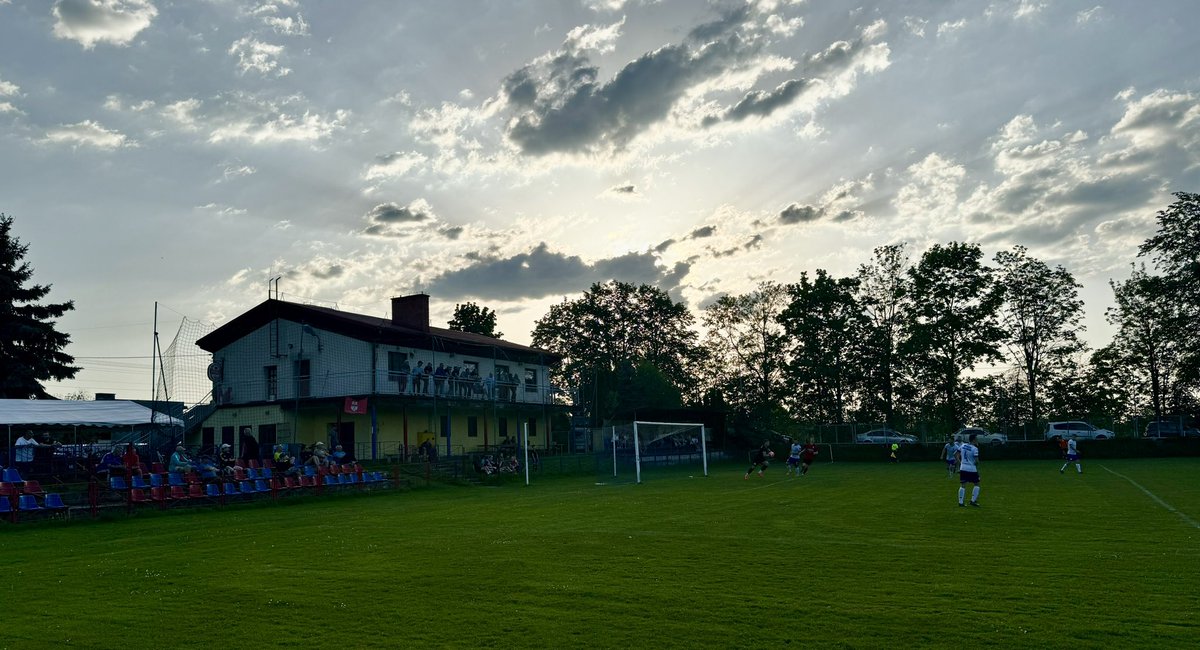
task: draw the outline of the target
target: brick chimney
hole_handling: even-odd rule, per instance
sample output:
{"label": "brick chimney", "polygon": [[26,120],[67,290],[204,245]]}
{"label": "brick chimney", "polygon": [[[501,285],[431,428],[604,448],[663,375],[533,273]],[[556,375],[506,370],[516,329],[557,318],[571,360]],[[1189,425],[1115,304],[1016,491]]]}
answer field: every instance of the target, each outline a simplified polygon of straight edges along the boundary
{"label": "brick chimney", "polygon": [[415,329],[425,332],[429,331],[429,296],[424,293],[392,298],[392,324]]}

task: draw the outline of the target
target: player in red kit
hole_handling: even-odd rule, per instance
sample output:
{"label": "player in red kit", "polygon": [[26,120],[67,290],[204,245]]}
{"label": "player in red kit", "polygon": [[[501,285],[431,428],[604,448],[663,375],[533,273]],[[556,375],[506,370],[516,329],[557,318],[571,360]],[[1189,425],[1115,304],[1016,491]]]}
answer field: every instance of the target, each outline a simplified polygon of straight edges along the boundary
{"label": "player in red kit", "polygon": [[801,467],[801,476],[806,475],[815,457],[818,453],[818,449],[811,436],[810,436],[803,447],[801,453],[802,462]]}

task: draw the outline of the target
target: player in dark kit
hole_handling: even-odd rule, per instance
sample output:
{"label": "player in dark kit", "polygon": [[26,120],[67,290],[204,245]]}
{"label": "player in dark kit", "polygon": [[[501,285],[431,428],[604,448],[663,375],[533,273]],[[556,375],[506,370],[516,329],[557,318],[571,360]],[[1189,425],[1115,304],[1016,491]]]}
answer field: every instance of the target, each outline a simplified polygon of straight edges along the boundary
{"label": "player in dark kit", "polygon": [[768,466],[768,459],[774,456],[774,452],[770,450],[769,440],[764,440],[761,446],[751,454],[751,465],[744,476],[747,480],[757,467],[759,476],[763,476]]}
{"label": "player in dark kit", "polygon": [[812,437],[809,437],[802,449],[802,455],[801,476],[806,475],[815,457],[818,453],[817,447]]}

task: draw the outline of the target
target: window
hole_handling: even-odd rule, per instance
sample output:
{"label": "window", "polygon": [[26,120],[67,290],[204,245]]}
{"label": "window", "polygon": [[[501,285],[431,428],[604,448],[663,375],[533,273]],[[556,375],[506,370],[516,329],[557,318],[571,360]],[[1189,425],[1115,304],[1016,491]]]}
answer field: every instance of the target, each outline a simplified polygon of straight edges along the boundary
{"label": "window", "polygon": [[468,373],[468,375],[474,374],[477,375],[479,370],[479,363],[476,361],[463,361],[464,368]]}
{"label": "window", "polygon": [[213,427],[202,427],[202,437],[201,444],[203,449],[210,449],[215,446],[215,431]]}
{"label": "window", "polygon": [[297,384],[297,393],[298,397],[309,397],[311,394],[311,369],[310,360],[306,359],[302,359],[294,362],[294,368]]}
{"label": "window", "polygon": [[235,441],[235,428],[232,426],[224,426],[221,430],[221,440],[222,444],[228,444],[232,446]]}
{"label": "window", "polygon": [[266,389],[266,400],[271,401],[275,400],[278,394],[278,367],[275,365],[264,366],[264,370]]}
{"label": "window", "polygon": [[528,436],[532,438],[537,435],[537,418],[529,418],[527,423],[528,429]]}
{"label": "window", "polygon": [[451,421],[450,416],[440,416],[440,436],[447,439],[450,435],[451,426]]}
{"label": "window", "polygon": [[400,351],[388,351],[388,379],[392,381],[397,381],[401,379],[400,372],[404,369],[404,365],[408,358],[408,353]]}
{"label": "window", "polygon": [[467,421],[467,437],[478,437],[478,416],[468,416]]}
{"label": "window", "polygon": [[269,456],[277,442],[276,424],[264,424],[258,426],[258,439],[260,446],[260,452],[265,458]]}
{"label": "window", "polygon": [[498,438],[502,440],[508,436],[508,427],[507,418],[503,417],[499,417],[497,425],[497,434]]}
{"label": "window", "polygon": [[538,392],[538,374],[536,369],[526,368],[525,371],[525,392]]}

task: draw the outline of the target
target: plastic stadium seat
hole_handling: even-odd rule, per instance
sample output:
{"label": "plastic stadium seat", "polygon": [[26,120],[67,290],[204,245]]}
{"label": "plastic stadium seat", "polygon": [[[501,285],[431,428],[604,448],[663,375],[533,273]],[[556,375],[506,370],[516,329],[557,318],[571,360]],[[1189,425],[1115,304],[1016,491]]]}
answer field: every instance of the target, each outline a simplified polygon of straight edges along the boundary
{"label": "plastic stadium seat", "polygon": [[65,510],[68,508],[62,499],[61,495],[56,493],[48,493],[45,497],[44,508],[52,510]]}
{"label": "plastic stadium seat", "polygon": [[334,486],[339,485],[338,480],[333,476],[328,474],[323,477],[324,481],[324,485],[329,486]]}
{"label": "plastic stadium seat", "polygon": [[123,476],[113,476],[109,478],[109,483],[110,489],[118,491],[124,491],[130,489],[130,487]]}
{"label": "plastic stadium seat", "polygon": [[240,483],[240,490],[241,494],[246,495],[253,495],[256,491],[252,482],[248,480]]}
{"label": "plastic stadium seat", "polygon": [[255,481],[254,482],[254,488],[256,492],[262,493],[271,492],[271,489],[268,485],[267,481],[260,479]]}
{"label": "plastic stadium seat", "polygon": [[205,497],[205,484],[195,483],[188,486],[187,497],[193,499],[201,499]]}
{"label": "plastic stadium seat", "polygon": [[226,496],[231,496],[239,494],[238,485],[235,483],[230,482],[224,484],[224,492]]}
{"label": "plastic stadium seat", "polygon": [[244,481],[249,479],[244,468],[234,466],[234,479],[239,482]]}
{"label": "plastic stadium seat", "polygon": [[24,494],[19,497],[19,510],[23,512],[39,511],[43,509],[37,502],[36,496],[29,494]]}
{"label": "plastic stadium seat", "polygon": [[150,500],[161,503],[167,502],[172,498],[167,491],[168,487],[152,487],[150,490]]}
{"label": "plastic stadium seat", "polygon": [[143,477],[138,475],[135,475],[130,478],[130,483],[131,487],[141,489],[146,489],[154,487],[153,483],[148,485]]}
{"label": "plastic stadium seat", "polygon": [[40,485],[40,482],[36,480],[26,480],[22,488],[22,492],[25,494],[44,496],[44,491]]}
{"label": "plastic stadium seat", "polygon": [[144,490],[138,489],[130,489],[130,500],[134,503],[146,503],[150,501]]}
{"label": "plastic stadium seat", "polygon": [[167,470],[164,464],[160,462],[152,463],[152,473],[157,474],[166,474]]}
{"label": "plastic stadium seat", "polygon": [[5,498],[0,500],[0,514],[5,515],[13,513],[11,502],[9,499]]}
{"label": "plastic stadium seat", "polygon": [[184,473],[184,479],[187,484],[201,483],[202,481],[201,476],[194,471]]}
{"label": "plastic stadium seat", "polygon": [[186,485],[184,478],[182,473],[174,472],[168,473],[168,486],[182,486]]}
{"label": "plastic stadium seat", "polygon": [[258,478],[263,479],[271,479],[273,476],[272,469],[265,467],[258,470]]}
{"label": "plastic stadium seat", "polygon": [[190,488],[183,486],[170,486],[170,498],[174,500],[185,500],[190,499],[187,490]]}
{"label": "plastic stadium seat", "polygon": [[247,463],[250,469],[256,469],[259,467],[259,463],[257,459],[247,459]]}
{"label": "plastic stadium seat", "polygon": [[0,482],[0,496],[7,501],[11,496],[19,494],[20,492],[19,488],[14,484],[10,482]]}
{"label": "plastic stadium seat", "polygon": [[328,467],[328,473],[336,476],[341,474],[342,470],[340,466],[336,465],[332,465]]}
{"label": "plastic stadium seat", "polygon": [[303,468],[303,475],[306,476],[313,477],[317,475],[316,468],[311,465],[305,465]]}
{"label": "plastic stadium seat", "polygon": [[216,498],[221,496],[221,489],[219,484],[215,483],[209,483],[204,486],[205,490],[205,496],[209,497]]}
{"label": "plastic stadium seat", "polygon": [[316,486],[316,477],[309,475],[304,475],[299,478],[300,488],[310,488]]}
{"label": "plastic stadium seat", "polygon": [[285,489],[292,490],[300,488],[301,486],[297,480],[293,477],[289,476],[285,476],[283,480]]}
{"label": "plastic stadium seat", "polygon": [[23,481],[16,468],[7,468],[3,470],[2,482],[9,483],[22,483]]}
{"label": "plastic stadium seat", "polygon": [[261,465],[263,469],[273,469],[274,465],[273,460],[265,457],[262,461]]}
{"label": "plastic stadium seat", "polygon": [[150,487],[162,487],[166,485],[166,480],[163,474],[150,474]]}

